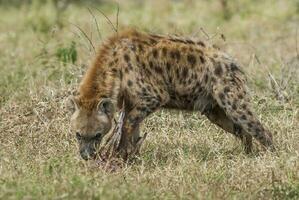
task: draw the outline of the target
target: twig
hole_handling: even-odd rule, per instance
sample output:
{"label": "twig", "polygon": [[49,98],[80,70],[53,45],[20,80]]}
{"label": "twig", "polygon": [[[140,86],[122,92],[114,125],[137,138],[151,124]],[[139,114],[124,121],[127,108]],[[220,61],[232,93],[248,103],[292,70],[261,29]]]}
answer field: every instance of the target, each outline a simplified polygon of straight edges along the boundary
{"label": "twig", "polygon": [[[92,42],[93,39],[93,34],[91,30],[90,32],[90,37],[89,37]],[[91,27],[89,28],[91,29]]]}
{"label": "twig", "polygon": [[192,39],[193,37],[197,37],[199,32],[202,30],[198,29],[191,34]]}
{"label": "twig", "polygon": [[73,26],[74,26],[83,34],[90,44],[93,49],[94,53],[96,53],[95,47],[94,46],[91,40],[83,30],[78,26],[77,25],[70,22]]}
{"label": "twig", "polygon": [[276,80],[275,79],[270,72],[269,74],[268,72],[268,75],[270,79],[270,83],[273,91],[276,97],[276,99],[278,99],[280,101],[285,102],[286,99],[282,92],[280,87]]}
{"label": "twig", "polygon": [[258,64],[260,65],[261,63],[259,58],[254,52],[254,57]]}
{"label": "twig", "polygon": [[102,41],[102,36],[100,32],[99,25],[97,19],[93,13],[90,8],[87,8],[89,12],[93,18],[96,25],[98,35],[101,41]]}
{"label": "twig", "polygon": [[210,40],[210,37],[206,31],[201,27],[200,30],[207,38],[207,40]]}
{"label": "twig", "polygon": [[112,132],[107,139],[105,143],[100,150],[100,155],[101,159],[108,159],[112,157],[114,152],[117,148],[119,145],[119,143],[121,138],[123,123],[124,123],[125,113],[123,109],[120,113],[119,119],[118,119]]}
{"label": "twig", "polygon": [[95,9],[102,14],[106,19],[112,27],[112,28],[117,34],[117,30],[111,21],[105,14],[106,13],[104,13],[100,10],[97,8]]}
{"label": "twig", "polygon": [[123,110],[120,114],[119,120],[118,122],[117,129],[115,133],[115,137],[112,138],[113,148],[113,150],[117,149],[117,148],[119,145],[120,141],[123,128],[124,120],[125,116],[125,112]]}
{"label": "twig", "polygon": [[[72,33],[77,37],[79,38],[77,39],[81,39],[81,38],[80,34],[74,31],[69,31]],[[89,51],[90,51],[90,48],[88,44],[84,43],[85,48]]]}
{"label": "twig", "polygon": [[[124,106],[123,106],[118,119],[112,132],[101,146],[99,150],[99,156],[100,162],[108,162],[116,156],[117,156],[117,149],[119,148],[121,137],[123,133],[123,128],[125,120],[125,110]],[[142,145],[147,136],[147,132],[141,137],[139,137],[134,145],[129,147],[125,150],[128,154],[128,156],[137,156],[140,152],[141,145]]]}
{"label": "twig", "polygon": [[119,4],[117,1],[117,8],[116,21],[116,32],[118,33],[119,19]]}
{"label": "twig", "polygon": [[295,43],[296,41],[295,46],[296,44],[296,49],[297,59],[299,59],[298,46],[298,27],[296,27],[296,37],[295,35],[296,38]]}

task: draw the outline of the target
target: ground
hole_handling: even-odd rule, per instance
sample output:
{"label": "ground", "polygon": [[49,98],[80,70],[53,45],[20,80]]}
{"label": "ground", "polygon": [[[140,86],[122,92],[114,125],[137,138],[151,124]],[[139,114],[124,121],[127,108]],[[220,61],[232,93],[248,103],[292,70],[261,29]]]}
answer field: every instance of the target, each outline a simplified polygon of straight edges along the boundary
{"label": "ground", "polygon": [[[272,132],[277,149],[275,153],[266,152],[256,149],[252,155],[245,155],[239,140],[219,129],[198,113],[162,110],[150,116],[143,125],[142,132],[149,133],[142,149],[142,153],[139,161],[113,173],[106,172],[90,163],[82,160],[79,156],[75,137],[69,130],[69,114],[66,110],[64,102],[77,86],[91,59],[94,55],[93,48],[80,29],[84,31],[96,47],[101,43],[99,31],[103,40],[113,33],[113,29],[97,9],[103,11],[116,26],[117,6],[111,2],[93,3],[89,0],[87,4],[72,3],[67,6],[60,4],[56,7],[50,0],[42,4],[37,1],[32,4],[18,6],[12,5],[0,5],[0,143],[0,199],[95,199],[99,198],[106,199],[245,199],[299,199],[299,100],[298,75],[299,61],[297,57],[299,34],[299,1],[270,0],[266,1],[228,1],[228,7],[222,6],[220,1],[158,1],[121,1],[118,19],[118,29],[127,26],[134,26],[141,30],[167,34],[176,34],[194,36],[216,43],[233,56],[237,58],[247,76],[254,107],[260,119]],[[95,19],[87,8],[91,10],[99,25],[95,26]]]}

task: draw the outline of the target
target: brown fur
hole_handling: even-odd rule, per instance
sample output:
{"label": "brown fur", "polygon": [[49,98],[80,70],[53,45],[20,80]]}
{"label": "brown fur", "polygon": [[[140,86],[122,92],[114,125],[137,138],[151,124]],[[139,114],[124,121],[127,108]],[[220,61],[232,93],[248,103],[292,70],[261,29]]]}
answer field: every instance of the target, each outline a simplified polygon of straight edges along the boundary
{"label": "brown fur", "polygon": [[110,99],[115,107],[119,107],[125,101],[126,114],[120,151],[125,154],[128,146],[136,144],[139,137],[139,125],[143,119],[161,107],[189,110],[197,110],[206,115],[211,122],[242,139],[247,152],[251,151],[252,142],[251,137],[255,137],[266,147],[273,147],[271,133],[263,127],[251,110],[245,84],[245,77],[238,64],[228,55],[202,42],[184,38],[141,33],[134,30],[127,30],[108,39],[100,48],[93,63],[86,73],[80,85],[79,94],[76,98],[80,108],[92,112],[101,99],[106,98]]}

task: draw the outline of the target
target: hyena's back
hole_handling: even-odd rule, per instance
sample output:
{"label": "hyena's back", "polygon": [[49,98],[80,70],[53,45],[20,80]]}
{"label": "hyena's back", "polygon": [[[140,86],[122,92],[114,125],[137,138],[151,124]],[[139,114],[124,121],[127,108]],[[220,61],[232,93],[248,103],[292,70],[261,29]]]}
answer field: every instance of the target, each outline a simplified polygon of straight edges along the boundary
{"label": "hyena's back", "polygon": [[[204,43],[197,43],[190,40],[185,40],[181,39],[171,40],[163,38],[156,41],[155,45],[148,45],[146,49],[142,48],[143,51],[133,48],[136,51],[129,49],[124,55],[124,59],[125,63],[123,71],[124,77],[122,82],[126,89],[126,92],[133,96],[140,98],[151,96],[157,98],[161,106],[172,108],[203,111],[216,105],[216,100],[212,95],[213,87],[219,79],[230,81],[236,78],[240,87],[245,87],[243,74],[233,60],[226,55],[211,47],[207,47]],[[132,41],[133,46],[140,46],[140,44],[134,44]]]}

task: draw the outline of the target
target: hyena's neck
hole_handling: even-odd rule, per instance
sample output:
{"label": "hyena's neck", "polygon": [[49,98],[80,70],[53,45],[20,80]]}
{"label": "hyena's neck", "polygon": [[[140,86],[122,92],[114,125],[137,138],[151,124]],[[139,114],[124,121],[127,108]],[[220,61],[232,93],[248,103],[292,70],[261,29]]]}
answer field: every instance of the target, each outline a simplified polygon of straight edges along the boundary
{"label": "hyena's neck", "polygon": [[117,34],[107,39],[107,41],[103,44],[101,46],[93,62],[86,72],[82,81],[80,85],[79,91],[80,99],[87,101],[97,101],[103,98],[110,98],[116,103],[123,103],[119,102],[120,96],[120,80],[121,74],[116,74],[121,73],[119,69],[120,65],[116,60],[117,60],[115,53],[116,49],[122,47],[122,40],[126,38],[135,37],[140,34],[133,30],[127,30],[120,34]]}
{"label": "hyena's neck", "polygon": [[115,75],[115,74],[109,65],[110,61],[108,56],[109,52],[105,49],[100,49],[100,50],[94,61],[85,74],[80,84],[79,90],[79,94],[81,101],[92,102],[96,103],[103,98],[110,98],[113,102],[117,103],[117,101],[119,94],[120,82],[119,77]]}
{"label": "hyena's neck", "polygon": [[113,101],[117,102],[117,101],[119,94],[120,82],[117,77],[111,75],[109,71],[93,71],[93,67],[89,68],[82,81],[79,88],[79,93],[80,99],[84,100],[85,101],[98,101],[102,99],[103,98],[109,98]]}

